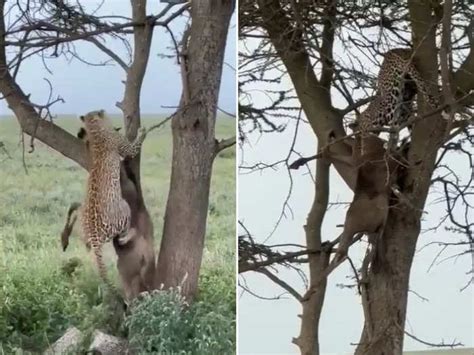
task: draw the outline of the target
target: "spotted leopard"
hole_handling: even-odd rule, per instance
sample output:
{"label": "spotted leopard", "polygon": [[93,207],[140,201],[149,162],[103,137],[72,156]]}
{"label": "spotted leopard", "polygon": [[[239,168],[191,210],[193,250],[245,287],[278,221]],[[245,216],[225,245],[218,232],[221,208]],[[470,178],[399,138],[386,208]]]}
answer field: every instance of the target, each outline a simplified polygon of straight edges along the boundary
{"label": "spotted leopard", "polygon": [[413,112],[413,103],[416,93],[421,94],[432,110],[438,106],[438,100],[429,93],[427,86],[416,67],[413,61],[413,53],[411,49],[398,48],[389,51],[385,53],[383,62],[378,76],[377,85],[377,91],[375,97],[369,104],[367,108],[360,116],[357,121],[357,125],[361,132],[362,137],[366,137],[371,132],[376,132],[378,128],[385,126],[399,126],[405,124]]}
{"label": "spotted leopard", "polygon": [[112,123],[103,110],[91,112],[81,117],[88,139],[88,146],[90,154],[90,165],[86,196],[80,212],[82,231],[84,238],[93,250],[97,267],[101,278],[107,286],[113,288],[107,277],[106,269],[102,259],[102,245],[117,237],[124,244],[133,237],[133,231],[130,227],[131,212],[128,203],[122,198],[120,182],[120,163],[123,158],[131,158],[138,154],[146,135],[146,129],[141,129],[135,141],[131,143],[113,128]]}

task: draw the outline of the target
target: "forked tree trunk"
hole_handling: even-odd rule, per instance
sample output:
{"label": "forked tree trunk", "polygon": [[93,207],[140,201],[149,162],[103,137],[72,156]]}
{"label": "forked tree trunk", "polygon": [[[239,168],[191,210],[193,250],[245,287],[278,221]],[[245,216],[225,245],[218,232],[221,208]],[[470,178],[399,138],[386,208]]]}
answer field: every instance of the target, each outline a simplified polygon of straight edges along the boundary
{"label": "forked tree trunk", "polygon": [[[398,200],[398,205],[390,211],[382,237],[376,245],[382,262],[375,262],[369,271],[365,285],[367,289],[367,299],[369,319],[365,319],[364,328],[355,355],[402,355],[410,273],[420,229],[422,212],[427,198],[438,150],[446,132],[446,122],[438,114],[419,122],[413,129],[408,157],[411,167],[407,170],[406,175],[399,178],[398,185],[408,203]],[[421,75],[430,83],[437,83],[437,53],[435,37],[436,20],[432,13],[432,3],[412,0],[408,3],[412,25],[413,41]],[[417,98],[421,109],[417,114],[421,115],[432,110]],[[437,88],[431,86],[431,94],[436,96]]]}
{"label": "forked tree trunk", "polygon": [[[140,292],[147,291],[155,287],[155,274],[156,268],[154,251],[142,256],[142,251],[135,243],[145,243],[149,249],[154,250],[153,223],[144,201],[141,185],[141,174],[140,170],[141,152],[132,159],[125,159],[121,166],[121,183],[122,195],[131,208],[131,227],[137,231],[137,238],[144,238],[138,242],[133,241],[131,246],[122,247],[114,243],[115,250],[118,256],[118,268],[124,288],[133,290],[132,295],[136,296]],[[129,141],[133,141],[137,134],[141,119],[140,114],[140,100],[142,86],[148,63],[154,28],[146,20],[146,0],[131,0],[133,21],[146,24],[134,27],[134,41],[133,60],[127,72],[123,101],[117,104],[124,114],[125,133]],[[140,263],[135,263],[135,267],[131,267],[129,259],[153,258],[153,262],[149,259],[144,264],[145,271],[140,271]],[[140,283],[130,278],[124,270],[137,275],[143,274],[144,278]]]}
{"label": "forked tree trunk", "polygon": [[165,215],[163,236],[158,259],[157,269],[158,285],[164,284],[164,288],[182,286],[183,295],[191,300],[196,294],[205,238],[212,165],[217,149],[217,145],[214,133],[218,98],[227,33],[234,4],[233,0],[202,0],[193,2],[191,9],[190,39],[183,55],[187,68],[185,83],[180,108],[172,121],[173,145],[172,167],[170,188]]}
{"label": "forked tree trunk", "polygon": [[[421,215],[428,193],[435,163],[436,154],[445,138],[446,122],[437,114],[416,123],[412,132],[408,158],[410,168],[397,184],[403,197],[391,211],[381,241],[376,247],[378,259],[372,264],[360,286],[365,289],[366,316],[364,328],[355,354],[386,355],[397,355],[402,354],[410,272],[420,228]],[[257,0],[257,6],[252,2],[244,2],[244,9],[256,12],[256,16],[243,14],[245,28],[261,28],[265,29],[278,57],[284,64],[306,116],[320,143],[324,144],[330,130],[334,131],[337,139],[345,135],[340,116],[352,111],[341,111],[334,108],[331,102],[331,86],[324,87],[334,68],[326,63],[332,59],[332,46],[331,35],[335,30],[329,26],[324,26],[317,50],[321,57],[316,70],[322,74],[317,78],[310,52],[315,48],[308,42],[311,32],[301,17],[307,9],[304,4],[300,7],[288,6],[277,0]],[[422,77],[429,83],[437,83],[436,22],[439,18],[439,1],[408,0],[408,5],[414,48]],[[308,301],[304,302],[300,335],[295,341],[302,354],[318,354],[318,323],[324,297],[324,284],[315,291],[320,293],[318,297],[314,292]],[[473,86],[474,54],[472,49],[453,76],[457,95],[462,105],[472,102],[473,95],[467,95]],[[354,169],[334,164],[338,172],[350,188],[354,189],[356,176]],[[314,211],[321,202],[316,199],[309,215],[306,231],[308,237],[316,222]],[[325,260],[315,258],[309,259],[311,281]],[[427,108],[418,100],[420,110],[416,113],[421,116],[431,110]],[[313,248],[318,238],[316,230],[314,239],[307,240],[308,248]],[[321,16],[311,23],[331,21],[330,17]],[[333,1],[316,4],[322,9],[327,5],[333,5]],[[343,145],[335,144],[334,148],[345,154]],[[344,26],[342,18],[340,22],[332,21],[331,25]],[[432,87],[431,94],[436,94],[436,88]],[[252,59],[260,59],[258,55]]]}
{"label": "forked tree trunk", "polygon": [[[189,44],[185,55],[187,64],[187,94],[188,102],[184,102],[173,122],[173,155],[172,178],[165,219],[164,233],[160,255],[158,273],[150,272],[157,285],[176,286],[188,275],[187,281],[184,285],[184,295],[191,296],[195,295],[202,255],[206,223],[212,165],[218,147],[214,135],[215,119],[227,32],[234,4],[231,0],[202,0],[192,4],[192,21]],[[88,161],[85,146],[75,137],[51,123],[40,119],[29,99],[17,84],[7,68],[5,50],[4,1],[0,1],[0,10],[2,17],[0,23],[0,90],[15,114],[24,132],[35,137],[87,169]],[[127,78],[124,98],[118,105],[124,113],[127,137],[132,140],[140,123],[139,108],[140,90],[148,59],[153,28],[148,24],[134,27],[134,56],[132,64],[127,70]],[[152,245],[153,225],[143,199],[140,183],[140,157],[124,162],[121,169],[121,182],[122,192],[132,211],[132,226],[138,229],[140,235]],[[146,0],[132,0],[134,22],[146,22]],[[134,251],[120,250],[121,255]]]}

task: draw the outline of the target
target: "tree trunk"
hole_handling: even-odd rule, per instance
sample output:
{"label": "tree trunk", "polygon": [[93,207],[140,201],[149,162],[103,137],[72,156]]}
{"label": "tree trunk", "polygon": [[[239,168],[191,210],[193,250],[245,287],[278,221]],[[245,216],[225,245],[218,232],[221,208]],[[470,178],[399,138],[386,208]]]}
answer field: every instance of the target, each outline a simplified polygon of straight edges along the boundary
{"label": "tree trunk", "polygon": [[[360,355],[364,354],[391,355],[402,354],[404,330],[408,293],[410,271],[416,247],[416,243],[420,228],[419,216],[415,215],[412,211],[405,213],[392,214],[387,223],[383,237],[383,248],[384,252],[381,258],[382,262],[373,263],[367,280],[363,280],[367,295],[365,300],[368,310],[360,343],[355,354]],[[376,248],[382,248],[378,244]]]}
{"label": "tree trunk", "polygon": [[[299,337],[292,341],[299,347],[301,355],[319,355],[319,324],[325,296],[327,283],[327,278],[320,282],[320,276],[328,266],[330,255],[329,253],[322,252],[315,254],[309,254],[309,261],[310,289],[317,283],[319,284],[308,300],[302,302],[302,309],[300,333]],[[307,248],[310,250],[320,250],[322,242],[321,230],[322,224],[327,208],[329,197],[329,165],[323,160],[317,160],[316,167],[315,197],[307,219],[307,223],[305,227]],[[321,144],[317,147],[321,149]]]}
{"label": "tree trunk", "polygon": [[[410,272],[420,228],[422,213],[428,193],[435,164],[437,152],[444,138],[447,123],[437,114],[414,125],[410,149],[408,155],[410,166],[405,175],[399,177],[398,186],[411,205],[398,201],[398,206],[390,210],[383,234],[376,246],[377,257],[373,261],[364,285],[367,289],[366,312],[369,316],[365,321],[361,339],[356,351],[356,355],[402,354],[409,285]],[[415,56],[421,73],[427,83],[437,83],[437,52],[435,38],[436,20],[432,15],[431,2],[410,1],[409,6],[413,35],[414,48],[417,48]],[[418,114],[422,115],[430,110],[419,97],[420,109]],[[436,86],[431,85],[431,94],[436,95]]]}
{"label": "tree trunk", "polygon": [[[118,256],[117,265],[124,289],[134,298],[141,292],[150,290],[155,288],[156,269],[153,233],[153,224],[145,203],[141,186],[141,176],[140,172],[141,152],[132,159],[125,159],[121,166],[121,181],[122,195],[131,208],[131,227],[137,231],[135,239],[129,245],[121,246],[117,243],[113,243]],[[140,101],[142,85],[148,63],[153,33],[153,26],[146,22],[146,0],[131,0],[132,17],[135,22],[146,25],[134,27],[134,42],[133,61],[128,69],[123,100],[117,104],[124,114],[125,133],[129,141],[135,140],[140,123]],[[145,260],[144,266],[141,262],[135,260]]]}
{"label": "tree trunk", "polygon": [[217,149],[214,133],[217,105],[227,33],[235,2],[228,0],[202,0],[193,3],[191,11],[192,22],[189,31],[190,39],[182,54],[186,69],[184,75],[181,106],[172,121],[173,143],[173,158],[170,187],[165,215],[163,236],[157,266],[158,285],[169,287],[182,286],[183,295],[189,299],[193,298],[197,291],[198,280],[204,245],[208,207],[212,165]]}

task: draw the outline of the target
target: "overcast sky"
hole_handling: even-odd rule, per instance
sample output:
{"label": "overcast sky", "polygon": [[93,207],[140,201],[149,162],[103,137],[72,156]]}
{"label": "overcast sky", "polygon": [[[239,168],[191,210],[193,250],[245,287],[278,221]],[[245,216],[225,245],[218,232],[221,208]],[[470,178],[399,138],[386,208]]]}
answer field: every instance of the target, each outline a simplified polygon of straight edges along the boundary
{"label": "overcast sky", "polygon": [[[47,60],[47,65],[51,73],[44,69],[41,57],[32,57],[23,64],[19,73],[19,84],[27,94],[31,93],[33,102],[44,103],[49,94],[48,85],[44,79],[50,80],[53,86],[53,94],[55,98],[58,94],[65,100],[64,104],[58,103],[53,109],[55,113],[82,113],[103,108],[110,113],[118,113],[115,103],[123,98],[125,72],[118,65],[102,66],[91,66],[76,60],[68,61],[64,58]],[[143,85],[141,101],[142,113],[158,113],[171,111],[161,106],[177,106],[181,92],[181,81],[175,58],[164,58],[159,55],[172,54],[170,35],[161,27],[157,27],[154,32],[153,43],[149,63]],[[234,113],[236,92],[235,73],[229,66],[225,64],[220,93],[219,104],[221,108]],[[106,0],[98,14],[121,15],[131,16],[130,1],[116,0]],[[234,14],[229,31],[225,56],[225,62],[236,68],[236,28]],[[77,51],[88,61],[98,62],[109,58],[93,45],[85,42],[77,42]],[[148,13],[157,14],[164,6],[157,1],[148,1]],[[171,26],[180,37],[185,22],[185,18],[177,18]],[[110,41],[106,45],[125,55],[124,49],[119,42]],[[7,109],[5,101],[0,100],[0,114],[12,113]],[[94,8],[99,0],[80,1],[90,8]]]}

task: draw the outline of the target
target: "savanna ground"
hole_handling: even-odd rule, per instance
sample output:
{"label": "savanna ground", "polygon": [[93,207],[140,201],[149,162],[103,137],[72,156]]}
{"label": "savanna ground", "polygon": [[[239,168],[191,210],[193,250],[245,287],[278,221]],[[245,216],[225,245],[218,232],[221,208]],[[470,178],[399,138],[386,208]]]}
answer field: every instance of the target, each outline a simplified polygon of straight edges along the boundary
{"label": "savanna ground", "polygon": [[[33,351],[40,351],[61,336],[68,327],[75,326],[89,334],[95,329],[101,329],[116,335],[130,334],[131,327],[137,333],[149,331],[161,334],[155,349],[172,353],[179,351],[198,353],[233,353],[235,345],[235,148],[220,152],[214,163],[205,246],[197,301],[192,306],[193,314],[187,318],[176,315],[176,306],[171,300],[162,300],[154,316],[139,311],[146,319],[137,318],[119,326],[110,321],[110,315],[104,312],[97,274],[93,268],[91,260],[75,229],[68,250],[62,252],[59,237],[64,224],[66,212],[72,201],[81,201],[85,188],[87,173],[75,163],[36,140],[34,153],[28,153],[30,137],[25,136],[25,168],[23,163],[20,130],[17,121],[11,118],[0,119],[0,138],[12,159],[0,147],[0,354],[13,352],[17,348]],[[155,249],[159,248],[170,175],[172,144],[170,125],[153,131],[146,138],[142,152],[142,183],[145,199],[154,223]],[[219,117],[216,128],[217,139],[235,135],[235,120]],[[77,118],[64,116],[57,119],[56,123],[75,135],[81,123]],[[118,280],[113,249],[109,244],[106,250],[110,274]],[[160,117],[144,117],[141,125],[148,127],[157,123]],[[123,126],[120,118],[114,118],[117,126]],[[167,301],[171,307],[162,307]],[[187,330],[182,326],[188,324]]]}

